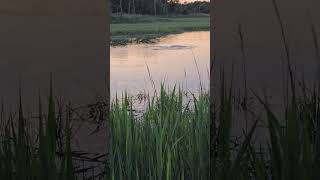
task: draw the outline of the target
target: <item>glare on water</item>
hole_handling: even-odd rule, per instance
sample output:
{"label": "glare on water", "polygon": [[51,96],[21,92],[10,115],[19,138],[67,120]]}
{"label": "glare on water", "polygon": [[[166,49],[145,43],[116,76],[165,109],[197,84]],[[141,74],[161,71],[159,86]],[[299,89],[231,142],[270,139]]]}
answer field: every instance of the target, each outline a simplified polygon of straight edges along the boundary
{"label": "glare on water", "polygon": [[126,46],[121,46],[111,47],[110,52],[111,78],[110,77],[111,87],[111,95],[125,91],[133,95],[146,91],[152,90],[152,80],[157,87],[163,82],[168,85],[178,84],[192,91],[198,91],[200,87],[200,78],[203,86],[206,87],[209,83],[209,66],[210,62],[209,58],[210,54],[210,31],[202,31],[200,32],[188,32],[179,34],[169,35],[161,38],[157,43],[151,44],[130,44]]}

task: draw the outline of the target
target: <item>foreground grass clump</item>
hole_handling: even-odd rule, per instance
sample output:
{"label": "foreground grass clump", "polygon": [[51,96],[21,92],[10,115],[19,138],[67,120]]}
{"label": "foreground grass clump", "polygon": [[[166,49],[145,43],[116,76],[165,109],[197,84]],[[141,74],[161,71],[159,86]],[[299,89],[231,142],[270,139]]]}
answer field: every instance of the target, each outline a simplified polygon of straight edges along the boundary
{"label": "foreground grass clump", "polygon": [[166,91],[162,85],[160,95],[149,100],[148,104],[144,112],[136,117],[133,113],[132,102],[129,97],[125,96],[120,102],[117,98],[112,104],[111,118],[112,140],[112,155],[111,159],[112,175],[112,179],[122,180],[123,179],[168,179],[209,179],[209,145],[210,141],[209,112],[209,96],[205,94],[201,94],[193,99],[193,101],[188,103],[183,103],[183,95],[182,91],[176,91],[175,88],[171,91]]}
{"label": "foreground grass clump", "polygon": [[163,36],[168,34],[175,33],[179,33],[189,31],[206,31],[210,29],[210,25],[209,16],[188,16],[166,17],[142,16],[129,16],[119,17],[112,17],[112,23],[110,29],[112,35],[111,40],[111,45],[123,45],[132,41],[135,42],[143,42]]}
{"label": "foreground grass clump", "polygon": [[75,180],[75,176],[72,159],[70,140],[71,138],[70,115],[68,111],[65,121],[64,136],[63,140],[65,144],[61,147],[60,156],[57,155],[57,124],[56,119],[57,115],[55,111],[55,103],[51,87],[46,118],[44,118],[40,95],[39,96],[39,109],[37,118],[38,122],[38,134],[34,138],[29,130],[32,125],[32,119],[26,117],[23,110],[22,100],[20,91],[20,98],[18,115],[10,114],[5,117],[4,104],[1,105],[0,125],[0,179],[9,180],[54,180],[58,179],[65,180]]}
{"label": "foreground grass clump", "polygon": [[100,158],[104,160],[104,154],[93,157],[85,151],[74,146],[75,141],[75,137],[79,132],[75,131],[75,126],[86,121],[96,122],[105,120],[105,114],[104,112],[105,102],[99,102],[79,107],[75,107],[69,102],[62,101],[54,95],[53,90],[52,81],[51,79],[49,96],[46,101],[47,106],[43,106],[44,99],[42,99],[39,91],[38,106],[34,108],[35,112],[26,112],[23,107],[23,99],[20,92],[20,99],[18,104],[17,113],[8,112],[6,104],[2,101],[0,105],[0,180],[66,180],[104,178],[107,173],[107,168],[105,168],[105,162],[101,162]]}
{"label": "foreground grass clump", "polygon": [[[290,96],[288,102],[281,111],[281,115],[277,116],[266,95],[266,99],[260,97],[257,92],[248,93],[248,95],[258,102],[257,106],[262,106],[263,113],[249,109],[244,105],[240,106],[236,100],[238,97],[232,94],[233,88],[227,90],[224,82],[222,82],[219,100],[214,106],[211,127],[210,178],[220,180],[299,180],[303,179],[308,180],[314,180],[319,179],[320,173],[320,88],[308,88],[304,82],[299,82],[293,79],[291,82]],[[233,122],[238,121],[241,113],[247,113],[252,125],[249,130],[244,130],[242,137],[235,142],[231,137],[232,132],[234,129]],[[259,137],[255,137],[255,133],[259,133]],[[259,130],[266,130],[261,134]],[[263,125],[258,128],[258,124]]]}

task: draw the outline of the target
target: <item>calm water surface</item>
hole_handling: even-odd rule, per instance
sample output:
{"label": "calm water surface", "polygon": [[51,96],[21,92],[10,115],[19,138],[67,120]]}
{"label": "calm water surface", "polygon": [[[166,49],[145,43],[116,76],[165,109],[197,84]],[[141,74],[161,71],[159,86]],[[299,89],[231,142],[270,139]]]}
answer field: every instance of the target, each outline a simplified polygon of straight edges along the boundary
{"label": "calm water surface", "polygon": [[[125,46],[121,46],[111,47],[110,52],[111,80],[111,96],[115,96],[116,93],[120,93],[126,91],[132,95],[153,90],[152,89],[152,82],[153,80],[158,90],[160,82],[165,82],[166,84],[171,86],[175,84],[179,84],[193,92],[197,92],[200,87],[199,74],[203,88],[207,88],[209,84],[210,44],[210,31],[204,31],[202,32],[188,32],[180,34],[171,35],[161,38],[157,43],[151,44],[132,44]],[[150,72],[150,76],[149,77],[148,67]]]}

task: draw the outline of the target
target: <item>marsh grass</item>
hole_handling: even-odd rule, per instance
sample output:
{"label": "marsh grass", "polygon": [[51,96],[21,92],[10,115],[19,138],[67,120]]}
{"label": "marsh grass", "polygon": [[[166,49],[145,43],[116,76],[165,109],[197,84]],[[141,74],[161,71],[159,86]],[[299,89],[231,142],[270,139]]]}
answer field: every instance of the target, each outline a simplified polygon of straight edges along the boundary
{"label": "marsh grass", "polygon": [[152,98],[148,99],[148,105],[140,118],[136,118],[132,112],[132,102],[126,94],[120,100],[116,99],[112,104],[112,109],[110,117],[111,121],[112,137],[112,179],[204,179],[208,179],[209,151],[209,99],[207,95],[201,94],[193,99],[192,107],[189,103],[183,104],[182,100],[183,96],[181,90],[175,88],[171,91],[167,91],[163,84],[158,93],[159,95]]}
{"label": "marsh grass", "polygon": [[[284,116],[277,116],[267,98],[263,98],[254,91],[247,87],[246,79],[243,82],[245,93],[242,101],[238,102],[232,87],[232,81],[227,81],[230,88],[226,88],[227,84],[222,72],[221,88],[218,94],[219,100],[217,104],[211,104],[212,109],[211,135],[210,177],[213,179],[224,180],[245,180],[249,179],[258,180],[299,180],[303,179],[312,180],[319,179],[320,155],[319,157],[320,111],[320,91],[318,81],[310,86],[311,82],[297,79],[296,73],[292,59],[292,49],[290,49],[288,38],[282,17],[276,0],[272,0],[275,16],[278,21],[280,28],[281,39],[285,55],[286,72],[285,87],[284,108],[280,110]],[[238,114],[234,114],[235,111],[234,106],[242,110],[247,124],[247,117],[252,116],[256,119],[250,129],[245,128],[244,132],[240,141],[236,147],[232,146],[232,140],[230,135],[233,127],[231,122],[235,121],[239,119]],[[241,24],[238,27],[238,34],[240,41],[240,46],[243,63],[243,72],[246,77],[246,60],[247,54],[245,44],[245,37]],[[265,128],[266,133],[259,136],[266,136],[266,141],[260,142],[260,145],[253,141],[252,135],[257,129],[257,123],[261,123],[266,124]],[[315,56],[319,61],[319,54],[318,35],[310,15],[308,14],[315,52]],[[247,106],[248,97],[253,97],[261,105],[264,113],[258,117],[254,111]]]}
{"label": "marsh grass", "polygon": [[[203,94],[194,97],[194,104],[181,102],[181,90],[166,91],[163,86],[157,96],[148,100],[149,104],[139,119],[132,114],[132,101],[126,94],[112,103],[111,114],[112,144],[112,179],[206,179],[229,180],[299,180],[303,179],[310,180],[319,179],[320,174],[320,92],[319,85],[315,84],[311,89],[305,81],[297,79],[295,75],[290,47],[283,20],[276,0],[272,0],[275,15],[280,27],[281,41],[285,55],[284,63],[286,63],[284,108],[281,112],[284,116],[278,117],[267,100],[248,88],[246,80],[246,61],[247,55],[245,37],[242,25],[238,25],[238,30],[243,66],[245,92],[241,104],[237,103],[231,81],[226,81],[222,72],[218,104],[209,103],[209,95]],[[238,118],[235,113],[235,106],[240,108],[245,114],[246,125],[241,136],[235,143],[231,135],[233,130],[233,123]],[[264,128],[266,140],[257,145],[253,138],[259,124],[267,124]],[[316,58],[319,59],[318,35],[312,20],[309,15],[311,33],[315,49]],[[255,112],[248,106],[248,101],[252,96],[263,108],[262,116],[256,116]],[[249,116],[254,116],[254,121],[248,124]]]}
{"label": "marsh grass", "polygon": [[[84,175],[86,170],[76,159],[83,158],[75,152],[77,151],[71,149],[72,141],[72,128],[75,117],[75,108],[69,103],[62,105],[56,102],[53,91],[52,80],[50,82],[50,91],[46,106],[42,106],[42,100],[39,91],[38,106],[38,111],[36,117],[27,116],[23,109],[23,99],[21,95],[21,87],[19,91],[19,100],[18,113],[9,113],[5,112],[5,105],[3,100],[1,104],[0,131],[0,179],[11,180],[70,180],[74,180],[81,177],[83,179],[89,175]],[[96,177],[96,174],[90,172],[91,178]],[[105,170],[102,173],[99,177],[104,176]],[[48,107],[45,111],[43,107]]]}
{"label": "marsh grass", "polygon": [[111,42],[110,42],[112,46],[121,45],[125,45],[132,42],[137,43],[150,43],[154,42],[158,38],[169,34],[180,33],[188,31],[208,31],[210,27],[210,22],[208,16],[190,16],[164,17],[144,16],[140,16],[136,15],[134,16],[118,16],[112,17],[112,23],[110,27],[111,37]]}
{"label": "marsh grass", "polygon": [[[254,91],[250,91],[245,87],[246,91],[243,106],[239,106],[249,115],[252,113],[246,103],[247,96],[252,95],[262,105],[264,112],[263,116],[255,120],[250,127],[246,128],[237,144],[233,146],[232,131],[232,122],[237,118],[234,113],[234,90],[232,86],[232,81],[226,81],[222,73],[219,95],[219,104],[210,104],[208,94],[204,91],[197,95],[190,93],[192,101],[183,102],[184,91],[175,87],[171,90],[166,90],[164,83],[154,97],[148,97],[146,107],[140,116],[134,116],[133,100],[126,94],[111,103],[110,116],[111,137],[110,174],[106,179],[123,180],[153,179],[158,180],[164,180],[184,179],[188,180],[205,179],[230,180],[316,180],[320,177],[320,89],[318,84],[311,88],[307,86],[305,81],[299,81],[295,78],[291,62],[290,50],[277,3],[273,0],[276,16],[279,21],[286,58],[288,73],[287,94],[285,106],[282,112],[284,116],[280,118],[273,112],[268,100],[261,97]],[[56,149],[58,123],[56,118],[60,111],[56,109],[56,104],[51,90],[49,97],[46,116],[44,116],[42,102],[39,95],[38,128],[37,142],[29,136],[27,126],[30,122],[23,110],[23,103],[20,89],[18,114],[9,114],[4,111],[5,104],[1,100],[0,119],[1,128],[0,135],[0,179],[11,180],[76,179],[72,158],[71,143],[71,123],[72,109],[70,104],[66,105],[64,136],[63,146],[61,156],[57,156]],[[267,141],[259,147],[252,141],[258,122],[265,121]],[[246,56],[244,34],[240,24],[238,31],[241,43],[240,45],[244,62],[243,71],[246,72],[245,63]],[[314,24],[310,19],[310,24],[316,56],[319,60],[318,38]]]}
{"label": "marsh grass", "polygon": [[52,87],[51,87],[48,106],[48,113],[45,124],[43,119],[41,99],[39,94],[39,106],[38,119],[39,123],[38,132],[38,142],[35,147],[34,142],[28,130],[28,126],[30,125],[31,121],[24,116],[23,105],[21,94],[21,87],[19,93],[19,105],[18,118],[10,114],[7,120],[3,115],[1,121],[4,126],[0,127],[2,128],[0,150],[0,178],[9,180],[20,179],[24,179],[28,180],[35,179],[46,179],[50,180],[57,179],[66,179],[71,180],[76,178],[72,176],[73,172],[72,164],[70,161],[71,156],[70,149],[70,137],[71,139],[70,131],[69,118],[67,117],[65,129],[66,134],[65,138],[67,143],[63,151],[63,155],[60,159],[60,164],[58,158],[56,155],[56,145],[57,129],[56,120],[55,103],[53,97]]}
{"label": "marsh grass", "polygon": [[165,16],[167,15],[161,16],[148,15],[130,14],[112,14],[111,17],[111,22],[112,24],[125,23],[144,23],[163,22],[169,22],[174,20],[174,18],[182,18],[180,19],[191,18],[204,17],[208,18],[210,16],[207,14],[203,14],[185,15],[177,15]]}
{"label": "marsh grass", "polygon": [[[315,123],[320,106],[316,91],[310,94],[304,85],[298,86],[304,89],[305,95],[295,99],[287,109],[285,122],[291,122],[286,125],[281,125],[284,120],[277,118],[271,110],[267,101],[254,94],[259,102],[264,106],[268,127],[269,142],[263,147],[257,148],[252,140],[258,124],[262,119],[255,120],[248,130],[244,131],[241,139],[237,141],[237,145],[233,145],[232,131],[234,118],[234,104],[232,86],[227,87],[226,81],[223,77],[220,92],[220,105],[215,110],[215,116],[211,119],[209,114],[209,96],[204,91],[197,96],[190,94],[193,98],[192,102],[183,103],[183,91],[177,87],[167,91],[163,83],[157,95],[147,100],[148,104],[141,116],[135,116],[133,110],[133,100],[125,93],[121,98],[117,98],[112,102],[110,118],[111,122],[111,142],[112,146],[111,157],[111,179],[118,179],[207,179],[211,178],[221,180],[256,179],[289,179],[293,177],[292,171],[296,171],[295,175],[300,179],[306,176],[309,167],[314,167],[314,161],[311,155],[311,149],[314,149],[314,136],[309,133],[317,131],[311,124]],[[210,133],[212,119],[215,124],[215,133]],[[210,145],[214,148],[211,152],[213,157],[210,163]],[[211,138],[210,134],[215,134]]]}

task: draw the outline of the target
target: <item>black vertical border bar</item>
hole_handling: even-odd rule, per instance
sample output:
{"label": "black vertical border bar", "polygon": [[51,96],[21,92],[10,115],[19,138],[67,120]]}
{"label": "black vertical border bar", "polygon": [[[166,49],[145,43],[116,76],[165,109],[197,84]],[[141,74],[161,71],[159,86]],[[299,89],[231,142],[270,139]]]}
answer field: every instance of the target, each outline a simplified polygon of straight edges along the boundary
{"label": "black vertical border bar", "polygon": [[[276,60],[283,61],[282,57],[284,52],[281,40],[281,30],[272,4],[272,0],[255,1],[215,0],[211,0],[210,3],[210,117],[211,121],[210,128],[210,179],[214,179],[213,171],[215,158],[215,139],[216,133],[214,108],[217,94],[219,94],[214,86],[219,75],[220,77],[220,72],[216,71],[222,65],[227,65],[227,63],[222,61],[226,60],[230,61],[230,59],[223,59],[220,57],[228,57],[237,46],[227,46],[226,44],[239,43],[236,38],[229,42],[225,41],[232,39],[225,36],[232,36],[231,32],[237,32],[236,28],[238,24],[243,24],[244,30],[244,35],[250,39],[250,43],[246,45],[250,54],[250,58],[251,64],[257,57],[261,57],[260,62],[264,64],[269,56]],[[319,34],[320,24],[315,22],[320,22],[320,12],[319,10],[320,4],[318,0],[307,0],[303,1],[295,0],[277,0],[278,5],[282,16],[287,27],[290,31],[289,40],[295,42],[290,44],[292,49],[300,52],[300,64],[302,59],[307,60],[306,56],[313,61],[314,56],[318,57],[317,54],[318,48],[314,48],[318,42],[312,42],[312,33],[316,35]],[[314,19],[314,33],[310,26],[308,17]],[[248,83],[248,88],[256,90],[258,85]],[[254,77],[261,81],[266,80],[261,75]],[[315,79],[306,79],[308,83]],[[314,54],[308,52],[307,50],[312,50]],[[278,72],[281,67],[275,67]],[[266,72],[270,74],[277,74],[273,72]],[[272,88],[272,86],[267,86],[264,88]],[[273,99],[281,102],[281,99]],[[256,68],[264,68],[265,67],[260,66]],[[303,70],[302,66],[297,67]],[[221,49],[227,47],[231,49]],[[276,76],[271,77],[276,80]],[[278,91],[274,91],[276,96]],[[261,137],[261,133],[256,136]],[[223,34],[224,38],[220,38]],[[219,38],[219,42],[215,41]],[[219,30],[217,33],[217,27]],[[219,65],[219,67],[213,67]]]}
{"label": "black vertical border bar", "polygon": [[210,156],[209,175],[210,179],[214,178],[212,173],[214,168],[212,162],[213,164],[214,158],[214,142],[215,130],[214,113],[213,86],[213,82],[212,84],[213,78],[213,67],[215,58],[214,47],[215,46],[214,41],[215,37],[214,24],[215,15],[214,6],[214,2],[216,1],[212,0],[210,2],[210,84],[210,99],[209,97],[210,103],[209,107],[210,117],[210,149]]}
{"label": "black vertical border bar", "polygon": [[110,99],[111,101],[110,94],[110,33],[111,13],[110,7],[111,3],[110,0],[104,0],[106,3],[106,25],[107,29],[106,34],[106,58],[107,64],[106,71],[106,75],[107,83],[106,81],[107,87],[107,101],[106,99],[107,107],[107,114],[106,118],[107,122],[107,129],[106,133],[107,139],[108,142],[106,142],[107,146],[107,153],[106,172],[106,177],[107,179],[111,178],[111,166],[110,159],[112,147],[111,139],[111,129],[109,125],[110,119]]}

